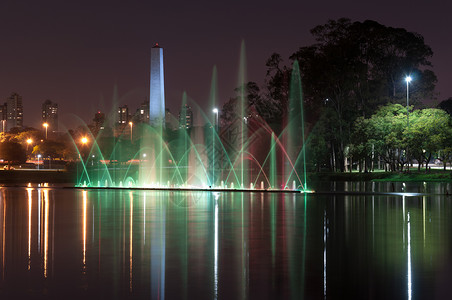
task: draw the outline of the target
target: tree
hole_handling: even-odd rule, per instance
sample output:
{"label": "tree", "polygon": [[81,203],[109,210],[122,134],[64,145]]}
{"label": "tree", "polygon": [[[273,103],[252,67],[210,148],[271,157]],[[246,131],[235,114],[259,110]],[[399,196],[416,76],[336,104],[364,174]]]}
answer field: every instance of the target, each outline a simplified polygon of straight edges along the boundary
{"label": "tree", "polygon": [[449,97],[449,98],[440,102],[437,107],[445,111],[450,115],[452,115],[452,97]]}
{"label": "tree", "polygon": [[422,36],[418,34],[409,32],[402,28],[387,27],[374,21],[354,22],[345,18],[337,20],[330,20],[327,24],[317,26],[311,30],[316,42],[313,46],[302,47],[289,58],[299,61],[304,89],[305,103],[315,106],[319,112],[333,111],[339,121],[333,124],[337,133],[335,145],[331,149],[337,151],[338,167],[342,172],[345,168],[345,148],[351,141],[351,136],[355,120],[361,116],[366,118],[373,114],[378,107],[388,102],[399,103],[405,102],[406,88],[403,79],[407,74],[412,74],[418,79],[410,85],[410,99],[412,104],[416,104],[420,99],[431,98],[436,81],[436,75],[428,69],[431,65],[429,59],[433,53],[430,47],[425,44]]}
{"label": "tree", "polygon": [[[379,108],[376,113],[369,118],[358,118],[355,122],[352,138],[353,143],[349,145],[355,151],[353,154],[360,159],[368,161],[375,154],[382,158],[391,171],[402,171],[409,159],[413,158],[417,160],[419,170],[424,163],[427,164],[434,156],[441,157],[442,162],[447,162],[450,158],[452,146],[452,132],[451,119],[447,113],[439,109],[421,109],[410,112],[408,123],[405,107],[399,104],[389,104]],[[442,158],[438,153],[442,152]]]}
{"label": "tree", "polygon": [[[241,117],[240,115],[241,113],[240,105],[244,105],[245,116],[250,116],[252,111],[254,110],[260,113],[266,114],[268,110],[260,94],[260,89],[258,85],[254,82],[247,82],[244,86],[238,87],[234,90],[236,95],[232,97],[224,104],[220,115],[222,126],[228,126]],[[241,95],[243,92],[245,103],[241,104],[240,101]]]}
{"label": "tree", "polygon": [[7,162],[7,166],[8,170],[11,168],[11,164],[18,164],[25,163],[26,161],[26,156],[25,149],[17,142],[10,140],[6,141],[4,141],[0,143],[0,158]]}
{"label": "tree", "polygon": [[260,115],[269,123],[280,123],[286,114],[289,98],[289,89],[292,69],[282,64],[284,62],[279,53],[273,53],[266,63],[267,69],[265,83],[265,92],[262,98],[261,96],[260,106],[264,109],[257,109]]}
{"label": "tree", "polygon": [[406,131],[408,138],[408,147],[413,156],[418,162],[419,171],[423,163],[427,165],[434,155],[439,151],[446,148],[451,145],[447,144],[452,133],[450,116],[444,111],[440,109],[425,109],[414,111],[410,116],[410,124]]}
{"label": "tree", "polygon": [[402,170],[407,161],[405,155],[407,147],[406,126],[407,128],[406,108],[399,104],[389,104],[379,108],[370,118],[365,118],[361,117],[356,120],[354,124],[354,128],[352,138],[353,143],[350,145],[354,148],[361,150],[358,154],[357,158],[369,161],[373,156],[382,158],[390,171]]}

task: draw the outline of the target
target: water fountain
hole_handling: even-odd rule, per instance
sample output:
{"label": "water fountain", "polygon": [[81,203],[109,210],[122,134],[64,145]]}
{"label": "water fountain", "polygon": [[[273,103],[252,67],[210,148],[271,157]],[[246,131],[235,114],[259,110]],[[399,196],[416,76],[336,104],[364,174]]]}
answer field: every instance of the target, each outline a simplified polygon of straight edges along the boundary
{"label": "water fountain", "polygon": [[[220,127],[218,121],[218,110],[211,113],[212,107],[216,106],[216,70],[214,69],[211,91],[210,108],[201,113],[206,125],[202,127],[171,129],[160,126],[144,124],[134,125],[134,139],[130,138],[125,135],[110,139],[108,146],[102,134],[89,137],[91,144],[76,145],[79,152],[80,162],[77,167],[77,186],[87,188],[168,189],[193,190],[218,190],[241,191],[258,190],[274,192],[307,192],[304,125],[301,81],[298,65],[296,61],[293,66],[287,112],[281,133],[276,133],[261,117],[246,112],[246,98],[243,90],[239,96],[239,116],[231,125]],[[242,44],[239,78],[239,87],[245,84],[245,62],[244,47]],[[181,107],[185,107],[187,98],[184,94]]]}

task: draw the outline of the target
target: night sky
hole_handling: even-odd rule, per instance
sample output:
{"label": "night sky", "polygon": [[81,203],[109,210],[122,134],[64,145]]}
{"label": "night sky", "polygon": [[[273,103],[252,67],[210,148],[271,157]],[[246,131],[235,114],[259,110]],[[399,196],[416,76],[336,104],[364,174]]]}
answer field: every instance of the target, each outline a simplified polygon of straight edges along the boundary
{"label": "night sky", "polygon": [[116,111],[112,98],[116,87],[120,106],[126,103],[133,112],[148,97],[150,58],[150,50],[156,41],[164,48],[166,106],[174,113],[178,113],[182,95],[185,90],[189,97],[209,111],[207,104],[214,64],[218,71],[218,92],[220,103],[224,103],[232,94],[237,85],[241,42],[246,42],[247,79],[262,84],[266,73],[265,61],[274,52],[280,53],[288,64],[288,56],[299,48],[314,43],[309,30],[332,19],[347,17],[354,21],[374,20],[386,26],[401,27],[424,36],[426,44],[433,49],[433,70],[438,78],[436,103],[452,96],[452,36],[450,26],[450,16],[452,5],[450,1],[377,1],[271,1],[89,1],[2,1],[0,3],[0,100],[4,101],[13,91],[22,95],[24,108],[24,126],[40,127],[40,109],[44,100],[49,99],[60,104],[60,124],[72,129],[77,123],[77,117],[89,123],[98,109],[107,112]]}

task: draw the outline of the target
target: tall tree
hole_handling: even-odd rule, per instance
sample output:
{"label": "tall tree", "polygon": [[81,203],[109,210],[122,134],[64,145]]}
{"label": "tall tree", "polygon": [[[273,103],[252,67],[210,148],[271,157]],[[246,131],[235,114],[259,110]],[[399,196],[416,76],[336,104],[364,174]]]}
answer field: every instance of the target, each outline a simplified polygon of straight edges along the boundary
{"label": "tall tree", "polygon": [[410,96],[411,104],[418,100],[432,96],[436,80],[434,73],[427,68],[431,66],[429,59],[433,53],[430,47],[425,44],[423,38],[418,34],[409,32],[401,28],[386,27],[374,21],[353,22],[349,19],[344,18],[337,20],[330,20],[326,24],[315,27],[311,31],[316,41],[314,45],[301,48],[290,57],[294,60],[298,60],[303,78],[305,101],[317,107],[319,111],[331,110],[336,114],[338,122],[334,125],[338,133],[336,146],[331,147],[337,150],[338,170],[344,170],[345,157],[344,153],[345,147],[350,141],[353,123],[359,116],[366,117],[370,116],[379,106],[388,102],[401,103],[405,100],[406,92],[406,86],[403,79],[408,74],[413,74],[417,78],[410,86]]}

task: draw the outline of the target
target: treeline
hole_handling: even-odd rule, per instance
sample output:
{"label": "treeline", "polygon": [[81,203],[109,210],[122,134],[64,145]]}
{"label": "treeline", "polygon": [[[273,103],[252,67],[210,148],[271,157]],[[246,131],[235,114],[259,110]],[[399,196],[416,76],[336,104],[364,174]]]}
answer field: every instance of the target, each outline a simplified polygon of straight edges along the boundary
{"label": "treeline", "polygon": [[[237,116],[236,109],[241,92],[244,96],[249,115],[255,111],[272,126],[277,132],[282,130],[286,123],[285,118],[290,110],[289,103],[292,66],[296,61],[299,65],[303,90],[303,97],[309,154],[312,169],[327,169],[337,171],[347,171],[354,162],[359,162],[364,170],[373,170],[372,159],[380,155],[390,170],[401,170],[406,163],[407,156],[425,163],[427,153],[434,154],[422,145],[414,132],[423,126],[423,122],[432,122],[431,118],[443,116],[440,111],[422,110],[425,100],[433,100],[436,80],[430,60],[434,52],[424,41],[422,36],[402,28],[389,27],[370,20],[362,22],[353,22],[349,19],[343,18],[338,20],[330,20],[326,24],[317,26],[311,30],[316,43],[300,48],[290,56],[286,65],[280,54],[274,53],[266,62],[267,70],[264,86],[259,86],[253,82],[249,82],[236,90],[237,94],[224,105],[221,116],[223,125],[228,125]],[[405,79],[409,74],[413,79],[409,85],[409,100],[412,111],[410,115],[410,126],[389,128],[384,129],[391,132],[388,138],[382,133],[376,136],[377,129],[370,129],[375,120],[388,110],[393,112],[385,114],[386,122],[396,119],[406,118],[407,86]],[[429,113],[433,114],[430,119],[423,115]],[[399,104],[399,106],[385,106],[388,104]],[[404,114],[401,104],[405,106]]]}
{"label": "treeline", "polygon": [[[354,123],[350,143],[345,147],[346,166],[351,167],[355,162],[359,171],[373,171],[376,167],[383,168],[387,171],[403,171],[409,168],[410,162],[417,161],[419,171],[423,164],[427,165],[433,158],[442,162],[445,170],[447,163],[452,163],[452,122],[449,114],[441,109],[429,108],[407,111],[406,107],[399,104],[389,104],[379,108],[370,118],[358,117]],[[319,134],[316,129],[311,134]]]}

